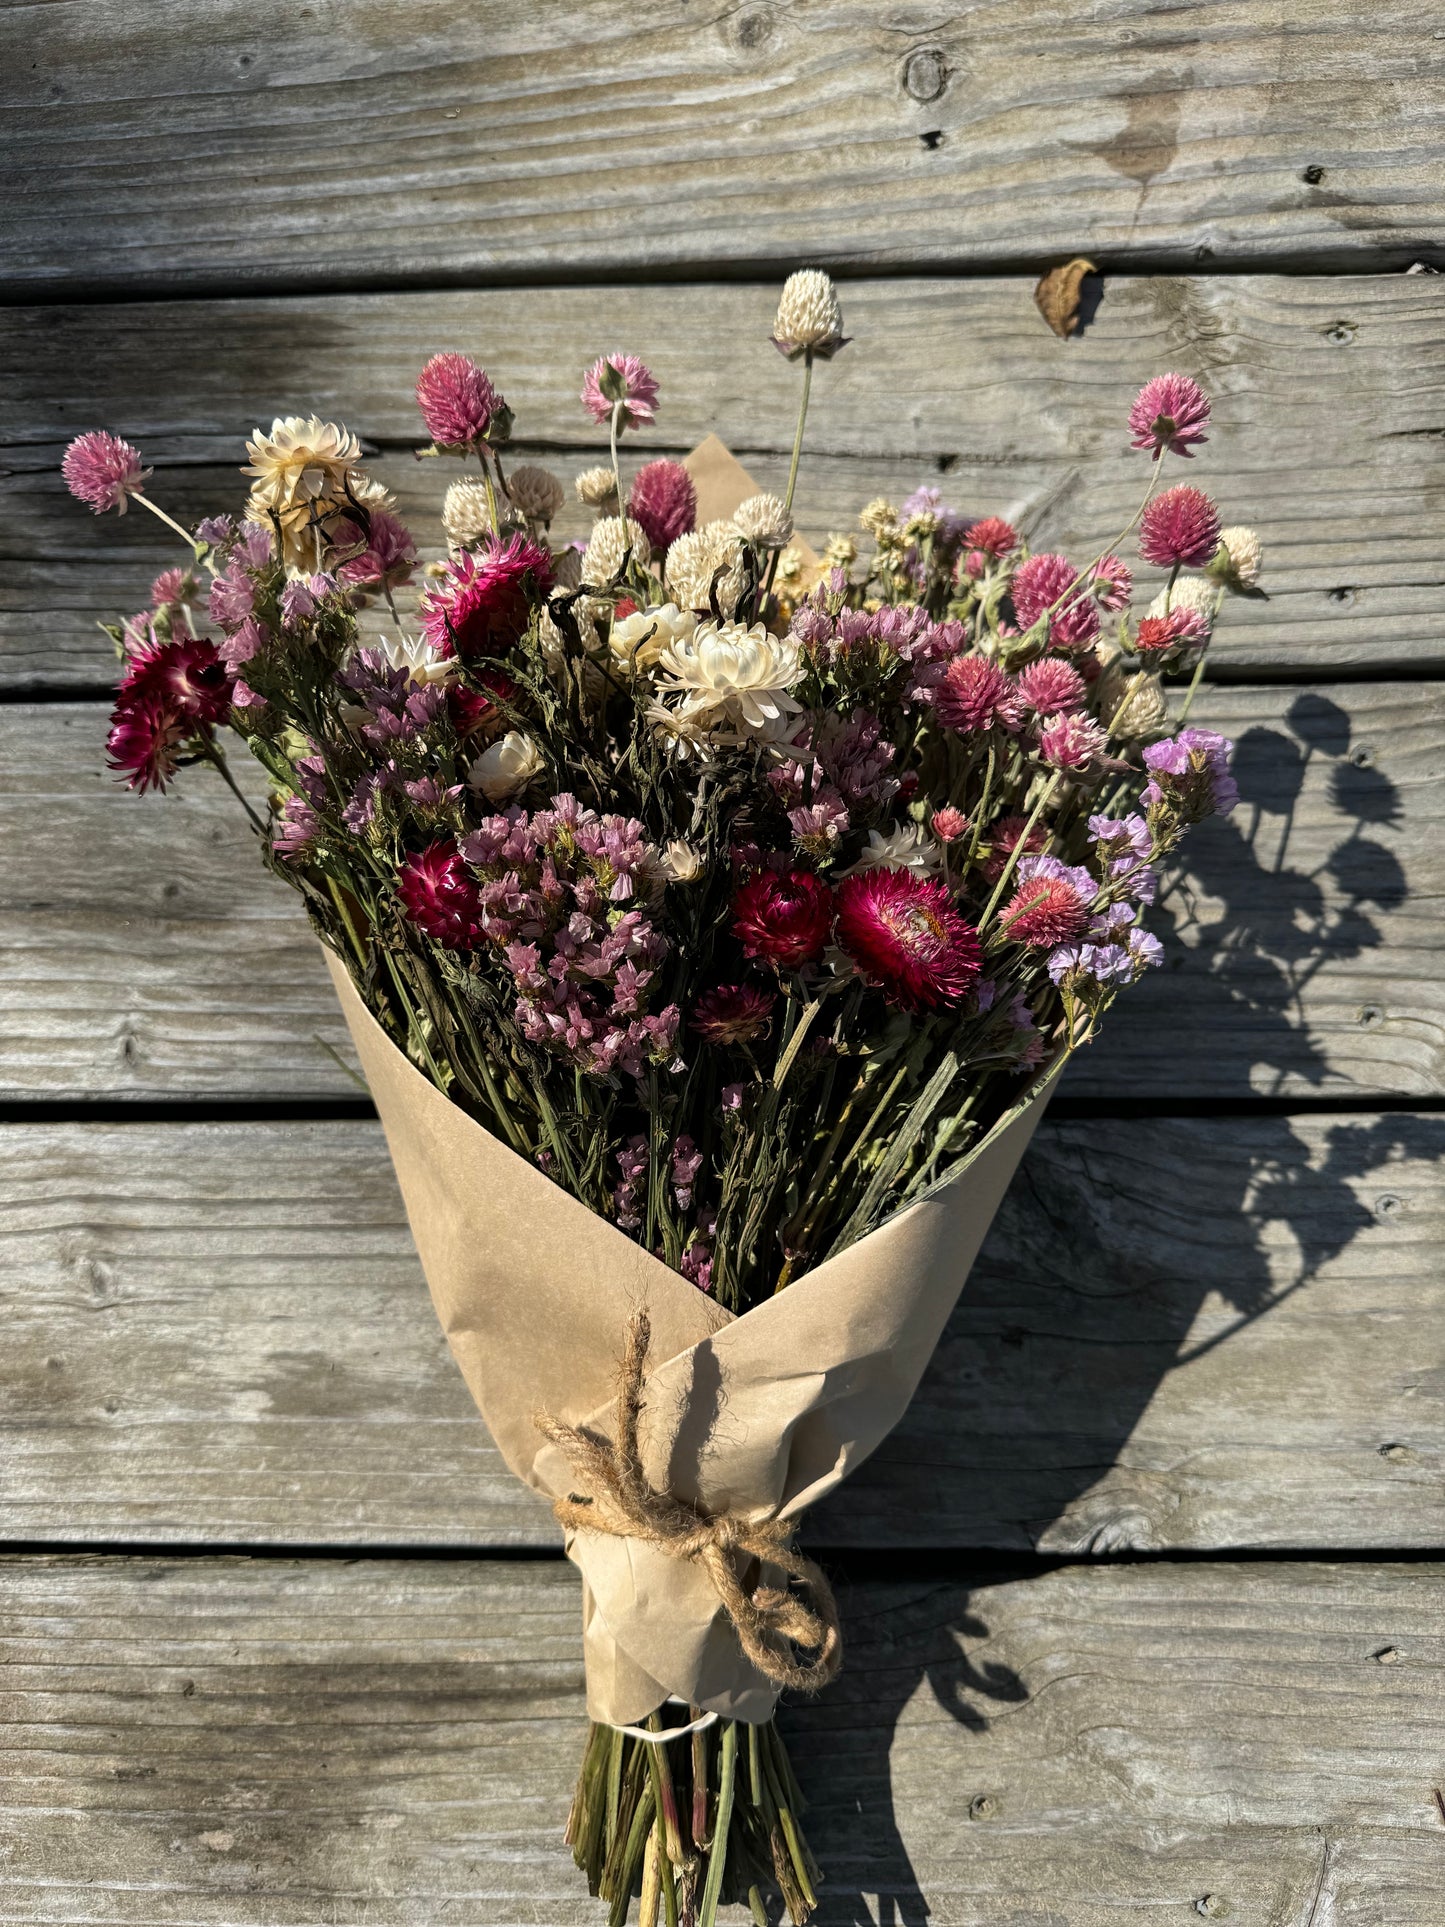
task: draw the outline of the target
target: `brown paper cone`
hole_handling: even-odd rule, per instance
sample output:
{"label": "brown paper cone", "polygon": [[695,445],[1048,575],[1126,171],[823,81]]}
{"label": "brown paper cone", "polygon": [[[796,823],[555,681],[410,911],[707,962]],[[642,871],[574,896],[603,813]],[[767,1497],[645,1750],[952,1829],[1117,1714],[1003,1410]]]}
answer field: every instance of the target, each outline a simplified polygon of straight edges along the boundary
{"label": "brown paper cone", "polygon": [[[564,1422],[611,1435],[619,1362],[632,1313],[644,1307],[651,1318],[653,1368],[647,1377],[642,1458],[649,1480],[702,1511],[793,1518],[831,1490],[880,1443],[905,1411],[1052,1088],[1052,1076],[1023,1112],[990,1136],[953,1181],[746,1314],[736,1318],[525,1162],[441,1093],[382,1032],[336,957],[326,959],[383,1124],[432,1298],[454,1356],[509,1468],[552,1499],[569,1493],[576,1475],[532,1423],[540,1407]],[[777,1691],[746,1659],[703,1569],[638,1539],[577,1531],[566,1548],[584,1576],[584,1639],[590,1716],[612,1724],[637,1723],[669,1696],[754,1723],[770,1715]]]}

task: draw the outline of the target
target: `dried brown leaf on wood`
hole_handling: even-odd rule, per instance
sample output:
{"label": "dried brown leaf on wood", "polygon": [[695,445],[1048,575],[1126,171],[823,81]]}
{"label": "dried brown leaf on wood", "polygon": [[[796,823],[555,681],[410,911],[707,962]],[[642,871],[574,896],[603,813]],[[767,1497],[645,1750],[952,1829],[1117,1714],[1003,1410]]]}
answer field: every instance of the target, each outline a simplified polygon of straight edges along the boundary
{"label": "dried brown leaf on wood", "polygon": [[1078,330],[1080,294],[1085,275],[1097,272],[1096,264],[1083,257],[1076,258],[1045,273],[1035,288],[1034,297],[1038,309],[1054,333],[1064,340]]}

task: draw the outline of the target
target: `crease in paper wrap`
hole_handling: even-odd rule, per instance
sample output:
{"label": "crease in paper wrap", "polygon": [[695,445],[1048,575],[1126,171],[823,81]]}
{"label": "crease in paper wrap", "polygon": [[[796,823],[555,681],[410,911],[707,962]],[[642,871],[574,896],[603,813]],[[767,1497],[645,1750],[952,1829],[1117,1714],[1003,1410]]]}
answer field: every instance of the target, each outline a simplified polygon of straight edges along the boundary
{"label": "crease in paper wrap", "polygon": [[[653,1327],[641,1449],[648,1478],[709,1515],[732,1509],[792,1519],[830,1491],[881,1442],[905,1412],[1046,1101],[1052,1078],[1022,1113],[989,1137],[954,1180],[742,1316],[735,1316],[557,1186],[461,1110],[412,1064],[368,1012],[342,964],[328,951],[327,962],[383,1125],[432,1299],[456,1362],[509,1468],[552,1500],[576,1486],[565,1457],[535,1430],[537,1409],[612,1436],[618,1365],[632,1314],[645,1307]],[[771,1714],[777,1691],[745,1658],[710,1581],[699,1567],[636,1539],[578,1531],[566,1549],[584,1576],[584,1636],[589,1714],[599,1722],[635,1724],[671,1695],[729,1717],[757,1723]]]}

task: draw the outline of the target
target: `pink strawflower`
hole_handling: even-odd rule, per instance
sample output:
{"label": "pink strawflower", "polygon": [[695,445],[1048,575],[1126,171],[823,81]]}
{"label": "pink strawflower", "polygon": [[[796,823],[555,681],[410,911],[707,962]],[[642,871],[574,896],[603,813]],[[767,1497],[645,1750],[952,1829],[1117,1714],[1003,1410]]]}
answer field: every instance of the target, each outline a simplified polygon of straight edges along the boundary
{"label": "pink strawflower", "polygon": [[1017,547],[1019,538],[1016,531],[1007,521],[997,517],[986,517],[972,524],[963,531],[962,543],[965,548],[978,551],[993,559],[1001,558]]}
{"label": "pink strawflower", "polygon": [[1038,716],[1051,716],[1077,707],[1084,697],[1084,682],[1078,671],[1068,663],[1054,658],[1046,658],[1027,666],[1017,677],[1017,690],[1024,703]]}
{"label": "pink strawflower", "polygon": [[876,867],[849,875],[838,887],[837,939],[866,980],[882,988],[889,1001],[913,1011],[959,1002],[977,978],[981,956],[977,933],[955,908],[943,882],[917,876],[906,868]]}
{"label": "pink strawflower", "polygon": [[494,540],[490,548],[458,554],[448,561],[444,576],[422,596],[420,607],[426,640],[444,656],[503,655],[526,630],[534,604],[540,602],[552,583],[552,565],[549,553],[521,534],[513,534],[504,544]]}
{"label": "pink strawflower", "polygon": [[1202,567],[1210,561],[1218,548],[1221,529],[1218,509],[1208,496],[1189,485],[1179,485],[1159,495],[1147,506],[1140,524],[1139,549],[1145,560],[1161,568]]}
{"label": "pink strawflower", "polygon": [[943,844],[959,841],[969,830],[969,822],[966,816],[953,806],[944,806],[933,813],[930,826],[935,837]]}
{"label": "pink strawflower", "polygon": [[223,720],[231,704],[231,680],[213,642],[184,636],[168,643],[154,642],[137,650],[129,659],[120,685],[120,703],[151,696],[174,711],[176,718],[201,728]]}
{"label": "pink strawflower", "polygon": [[1025,632],[1050,608],[1069,592],[1076,580],[1078,573],[1066,557],[1060,554],[1044,552],[1030,557],[1020,564],[1012,579],[1010,590],[1020,630]]}
{"label": "pink strawflower", "polygon": [[[1013,814],[999,819],[988,832],[991,850],[980,866],[986,881],[992,884],[997,882],[1025,831],[1028,819],[1021,815]],[[1048,832],[1042,825],[1036,824],[1028,832],[1023,851],[1024,856],[1043,850],[1048,840]]]}
{"label": "pink strawflower", "polygon": [[444,352],[431,357],[418,378],[415,392],[426,430],[438,447],[464,448],[482,440],[503,402],[487,375],[471,358],[459,352]]}
{"label": "pink strawflower", "polygon": [[750,1041],[767,1029],[775,1001],[774,993],[755,985],[721,985],[699,997],[693,1009],[692,1027],[706,1042],[717,1045],[726,1045]]}
{"label": "pink strawflower", "polygon": [[162,791],[177,769],[179,749],[189,732],[174,705],[157,692],[140,689],[121,698],[112,716],[107,743],[107,766],[126,777],[128,787],[143,793],[151,788]]}
{"label": "pink strawflower", "polygon": [[1191,455],[1190,445],[1207,441],[1204,429],[1210,418],[1210,402],[1196,381],[1183,374],[1167,373],[1151,379],[1140,391],[1129,411],[1128,424],[1132,434],[1132,447],[1153,451],[1156,457],[1166,449],[1187,458]]}
{"label": "pink strawflower", "polygon": [[1211,635],[1210,626],[1201,611],[1181,606],[1164,616],[1146,616],[1140,619],[1134,642],[1135,649],[1142,654],[1159,654],[1179,646],[1206,645]]}
{"label": "pink strawflower", "polygon": [[635,429],[654,420],[659,386],[647,366],[636,356],[615,351],[598,359],[584,377],[581,399],[595,422],[604,423],[610,421],[615,403],[623,403],[619,423],[621,427]]}
{"label": "pink strawflower", "polygon": [[629,491],[628,513],[642,528],[655,552],[663,552],[680,536],[694,530],[696,519],[697,500],[694,482],[682,463],[660,458],[639,468]]}
{"label": "pink strawflower", "polygon": [[1056,769],[1083,770],[1107,755],[1107,733],[1097,722],[1082,713],[1070,712],[1049,719],[1039,733],[1039,755],[1045,764]]}
{"label": "pink strawflower", "polygon": [[444,838],[406,857],[398,876],[397,890],[407,917],[427,935],[450,949],[470,949],[480,940],[482,932],[482,903],[480,889],[465,867],[454,839]]}
{"label": "pink strawflower", "polygon": [[104,431],[92,431],[78,437],[69,445],[61,464],[62,475],[71,493],[98,514],[113,508],[124,515],[130,495],[139,494],[151,470],[143,468],[139,452],[129,443]]}
{"label": "pink strawflower", "polygon": [[1112,613],[1127,607],[1131,596],[1133,583],[1132,570],[1118,557],[1112,554],[1105,557],[1095,566],[1091,586],[1094,597],[1101,608]]}
{"label": "pink strawflower", "polygon": [[1008,729],[1018,722],[1016,693],[1010,678],[991,659],[976,655],[959,655],[949,662],[934,688],[934,710],[941,726],[962,733],[983,731],[998,724]]}
{"label": "pink strawflower", "polygon": [[780,874],[764,870],[739,888],[734,899],[732,929],[749,957],[784,968],[797,969],[821,956],[830,935],[833,906],[832,893],[825,882],[811,872],[797,869]]}

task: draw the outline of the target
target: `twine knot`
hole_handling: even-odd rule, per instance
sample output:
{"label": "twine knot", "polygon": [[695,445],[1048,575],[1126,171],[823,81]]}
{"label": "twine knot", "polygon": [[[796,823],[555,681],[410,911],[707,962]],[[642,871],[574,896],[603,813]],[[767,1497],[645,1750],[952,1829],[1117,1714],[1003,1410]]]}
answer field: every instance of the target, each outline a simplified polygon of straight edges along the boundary
{"label": "twine knot", "polygon": [[[534,1420],[540,1432],[562,1451],[583,1490],[556,1499],[553,1510],[564,1528],[638,1539],[701,1566],[712,1582],[748,1660],[778,1688],[816,1691],[834,1678],[842,1661],[841,1633],[834,1595],[819,1567],[793,1547],[791,1523],[773,1517],[756,1522],[736,1511],[707,1517],[649,1482],[641,1464],[639,1430],[650,1330],[648,1314],[640,1309],[629,1323],[618,1378],[616,1439],[613,1443],[540,1412]],[[763,1583],[765,1567],[780,1568],[789,1581],[805,1588],[812,1604],[790,1587]]]}

